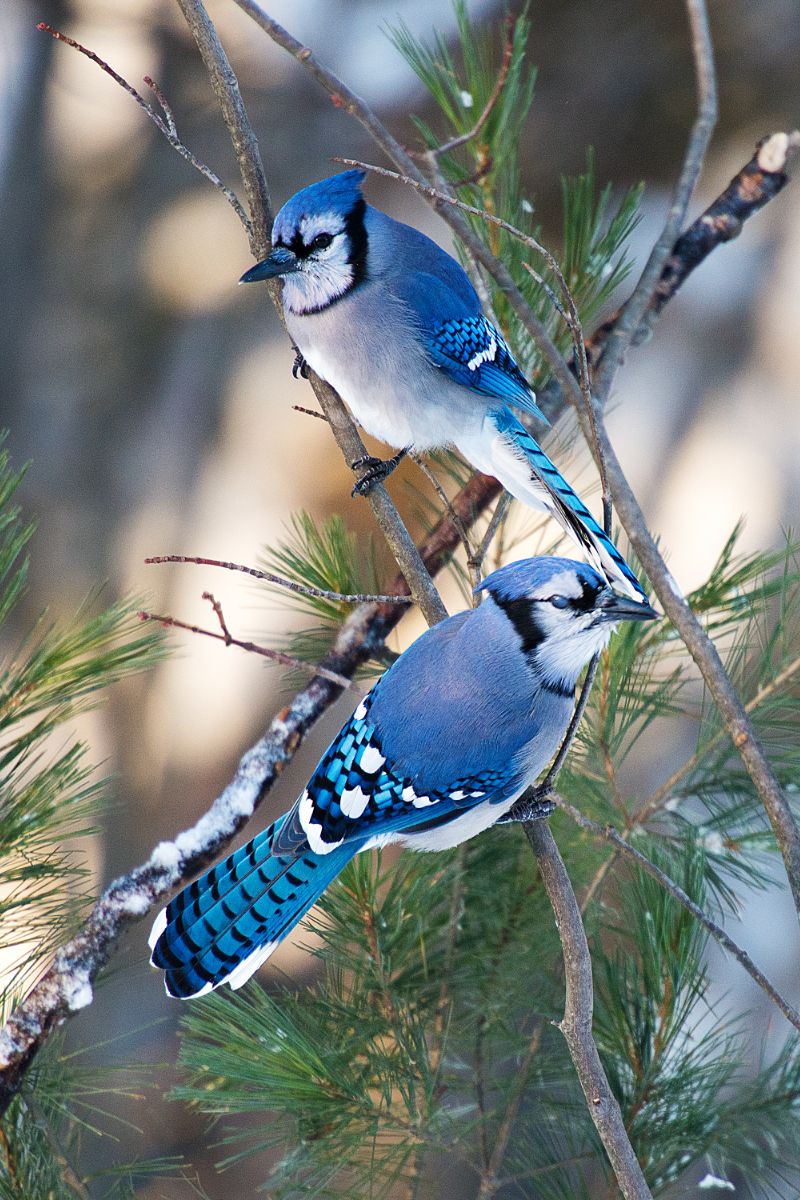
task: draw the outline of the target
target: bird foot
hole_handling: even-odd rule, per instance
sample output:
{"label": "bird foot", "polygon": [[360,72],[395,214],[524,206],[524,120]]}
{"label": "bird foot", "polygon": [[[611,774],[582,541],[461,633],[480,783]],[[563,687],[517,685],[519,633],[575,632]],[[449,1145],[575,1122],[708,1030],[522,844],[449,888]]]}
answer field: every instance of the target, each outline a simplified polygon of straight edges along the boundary
{"label": "bird foot", "polygon": [[527,822],[543,819],[552,814],[556,807],[555,803],[546,796],[539,795],[535,789],[528,789],[499,820],[498,823]]}
{"label": "bird foot", "polygon": [[357,481],[352,490],[351,496],[367,497],[376,485],[385,481],[397,467],[407,453],[407,449],[403,449],[396,455],[388,460],[384,460],[371,456],[365,456],[354,461],[351,465],[351,469],[359,471],[366,467],[365,472]]}
{"label": "bird foot", "polygon": [[292,374],[295,379],[301,378],[308,379],[309,375],[309,371],[307,362],[299,350],[295,348],[296,352],[292,368]]}

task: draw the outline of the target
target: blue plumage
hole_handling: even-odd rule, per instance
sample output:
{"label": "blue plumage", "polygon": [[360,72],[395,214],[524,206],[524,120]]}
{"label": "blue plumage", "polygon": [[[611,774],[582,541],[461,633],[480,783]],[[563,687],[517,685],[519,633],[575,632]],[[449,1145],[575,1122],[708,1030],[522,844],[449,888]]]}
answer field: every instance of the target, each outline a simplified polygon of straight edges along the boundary
{"label": "blue plumage", "polygon": [[[644,591],[618,551],[557,469],[505,404],[543,421],[534,396],[503,337],[483,313],[475,290],[460,264],[426,236],[367,205],[361,194],[363,171],[348,171],[303,188],[278,212],[273,229],[273,254],[242,276],[245,282],[281,276],[286,326],[304,360],[337,390],[365,430],[398,450],[456,447],[475,468],[495,476],[516,498],[552,513],[592,563],[622,594],[645,601]],[[355,490],[364,495],[375,478],[385,478],[403,454],[370,471]]]}
{"label": "blue plumage", "polygon": [[434,850],[454,846],[496,822],[546,766],[560,742],[570,717],[576,680],[583,666],[605,643],[618,620],[653,617],[650,607],[618,596],[591,567],[567,559],[545,558],[517,562],[494,573],[480,586],[487,598],[476,608],[452,617],[424,634],[406,650],[364,698],[329,747],[295,805],[272,826],[176,896],[158,918],[152,932],[153,964],[164,970],[168,993],[182,997],[200,995],[226,982],[235,988],[243,984],[305,913],[356,852],[393,841],[415,849]]}

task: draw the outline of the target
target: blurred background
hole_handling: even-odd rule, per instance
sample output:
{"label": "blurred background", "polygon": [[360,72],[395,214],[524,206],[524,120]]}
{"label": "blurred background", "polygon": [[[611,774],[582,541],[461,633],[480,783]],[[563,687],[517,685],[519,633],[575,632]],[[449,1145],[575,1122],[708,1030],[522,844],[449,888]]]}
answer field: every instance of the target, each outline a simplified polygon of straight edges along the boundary
{"label": "blurred background", "polygon": [[[369,509],[349,496],[352,480],[323,424],[291,409],[314,399],[307,385],[291,378],[292,352],[262,289],[235,286],[251,260],[242,229],[219,194],[171,150],[128,95],[89,61],[34,28],[44,20],[87,45],[143,92],[142,75],[151,74],[170,100],[183,141],[235,189],[239,187],[229,142],[206,76],[176,5],[164,0],[4,0],[0,10],[0,417],[15,464],[32,460],[21,495],[27,514],[38,518],[28,597],[17,613],[18,633],[43,610],[68,616],[96,583],[107,579],[109,596],[135,590],[157,611],[211,625],[201,591],[213,589],[235,634],[269,640],[299,620],[240,578],[195,567],[145,567],[145,555],[186,552],[254,564],[263,547],[280,536],[291,512],[304,507],[319,517],[339,510],[353,530],[369,530]],[[779,544],[783,527],[796,525],[800,482],[800,189],[796,183],[753,220],[737,242],[716,252],[669,306],[651,343],[633,352],[615,391],[611,431],[623,462],[684,590],[703,580],[740,515],[747,516],[743,548]],[[583,169],[587,145],[595,147],[598,178],[616,189],[645,180],[644,216],[632,246],[645,255],[660,226],[694,113],[694,87],[684,8],[678,0],[532,0],[533,56],[540,72],[522,172],[549,246],[559,248],[559,176]],[[81,730],[116,781],[106,833],[86,847],[98,885],[146,858],[155,842],[196,820],[229,778],[241,753],[259,735],[288,691],[278,672],[253,657],[186,635],[173,636],[174,656],[146,678],[119,689]],[[800,124],[800,25],[796,0],[711,0],[711,16],[718,61],[721,118],[692,214],[718,193],[766,133]],[[358,128],[228,0],[208,4],[239,79],[260,143],[276,208],[300,186],[332,172],[331,154],[383,161]],[[365,98],[402,141],[413,145],[412,111],[431,117],[422,89],[385,34],[399,17],[418,35],[454,29],[448,0],[276,0],[265,6]],[[70,1045],[111,1041],[100,1054],[120,1062],[173,1062],[177,1005],[166,1003],[160,977],[148,970],[144,924],[130,934],[92,1008],[71,1023]],[[113,1147],[101,1144],[99,1162],[182,1152],[197,1165],[210,1196],[249,1195],[264,1175],[251,1163],[218,1179],[208,1165],[220,1156],[201,1122],[154,1096],[128,1104]],[[779,893],[750,900],[735,935],[791,998],[797,976],[796,922]],[[328,713],[257,818],[258,826],[289,803],[342,717],[347,705]],[[367,190],[371,201],[449,244],[448,233],[426,206],[398,185],[373,178]],[[776,1019],[737,968],[714,958],[714,990],[721,998],[736,989],[753,1010],[754,1055]],[[493,0],[471,0],[472,19],[497,34],[504,7]],[[309,961],[290,944],[276,958],[277,967],[302,983]],[[414,468],[391,483],[401,511],[413,512]],[[567,474],[591,496],[591,470],[577,451]],[[190,1195],[180,1184],[143,1185],[141,1196]],[[643,782],[670,769],[642,763]],[[555,452],[563,466],[570,438],[562,432]],[[419,629],[406,621],[403,643]]]}

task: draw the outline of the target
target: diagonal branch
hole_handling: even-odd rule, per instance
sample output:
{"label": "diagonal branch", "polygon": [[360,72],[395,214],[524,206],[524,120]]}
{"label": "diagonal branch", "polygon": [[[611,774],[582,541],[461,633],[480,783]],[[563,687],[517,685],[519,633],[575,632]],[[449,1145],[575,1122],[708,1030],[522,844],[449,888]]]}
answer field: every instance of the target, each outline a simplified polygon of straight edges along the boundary
{"label": "diagonal branch", "polygon": [[[739,236],[746,221],[778,194],[788,183],[787,164],[800,147],[800,131],[772,133],[759,142],[752,157],[737,173],[723,191],[677,239],[664,263],[661,274],[633,338],[634,345],[646,340],[666,304],[715,248]],[[595,368],[602,363],[608,350],[609,338],[624,310],[619,309],[586,340],[590,361]]]}
{"label": "diagonal branch", "polygon": [[720,712],[727,731],[765,808],[784,862],[796,909],[800,919],[800,830],[751,720],[726,671],[716,647],[701,625],[669,571],[621,466],[607,432],[603,416],[598,405],[596,427],[607,465],[612,496],[619,518],[664,610],[699,669],[711,696]]}
{"label": "diagonal branch", "polygon": [[639,280],[609,338],[602,369],[595,375],[596,392],[602,403],[607,400],[617,372],[651,302],[666,262],[685,219],[689,203],[702,168],[717,118],[717,95],[714,58],[705,0],[685,0],[689,20],[698,99],[698,111],[689,138],[681,172],[663,230],[652,250]]}
{"label": "diagonal branch", "polygon": [[162,109],[165,116],[160,116],[136,89],[102,58],[80,43],[41,21],[37,26],[40,31],[48,33],[55,39],[75,49],[97,65],[131,96],[172,147],[219,190],[234,210],[249,237],[251,233],[250,222],[238,198],[232,190],[222,183],[221,179],[184,144],[179,137],[173,113],[158,85],[148,76],[144,76],[144,81],[153,93]]}

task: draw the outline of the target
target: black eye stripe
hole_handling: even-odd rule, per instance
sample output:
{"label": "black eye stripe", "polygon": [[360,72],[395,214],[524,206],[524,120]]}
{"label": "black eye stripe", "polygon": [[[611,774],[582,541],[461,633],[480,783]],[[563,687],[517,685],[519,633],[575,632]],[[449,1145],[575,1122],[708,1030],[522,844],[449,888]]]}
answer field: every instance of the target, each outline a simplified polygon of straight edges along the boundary
{"label": "black eye stripe", "polygon": [[507,600],[496,596],[492,597],[511,622],[520,639],[523,651],[526,655],[535,650],[545,638],[545,632],[537,622],[535,608],[536,602],[526,599]]}

